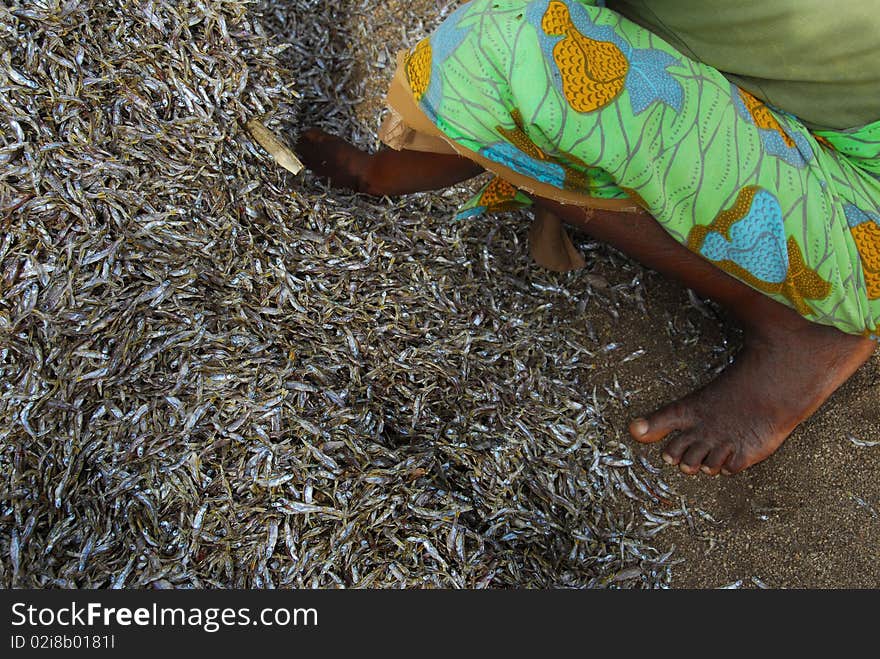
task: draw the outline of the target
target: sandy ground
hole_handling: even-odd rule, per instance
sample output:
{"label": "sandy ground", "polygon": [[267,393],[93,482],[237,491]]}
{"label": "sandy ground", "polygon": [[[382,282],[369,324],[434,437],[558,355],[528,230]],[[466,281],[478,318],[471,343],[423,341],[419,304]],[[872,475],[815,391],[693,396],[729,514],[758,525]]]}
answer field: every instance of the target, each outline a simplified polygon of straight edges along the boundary
{"label": "sandy ground", "polygon": [[[681,526],[656,536],[657,547],[663,551],[676,547],[676,555],[684,561],[674,569],[672,587],[702,588],[741,583],[743,587],[830,588],[874,588],[880,585],[880,565],[877,560],[880,543],[880,489],[876,477],[880,463],[880,447],[859,447],[851,440],[880,441],[880,390],[877,386],[880,361],[876,356],[827,402],[814,417],[802,425],[772,458],[734,477],[685,476],[672,467],[664,466],[664,479],[688,499],[689,506],[707,511],[718,523],[697,520],[692,528]],[[614,334],[615,340],[628,344],[645,346],[648,352],[638,363],[641,371],[619,376],[622,388],[640,388],[629,409],[619,408],[613,424],[623,437],[630,416],[650,410],[691,390],[693,381],[704,382],[712,377],[702,366],[707,356],[703,346],[682,350],[667,341],[646,341],[656,328],[651,318],[624,311]],[[667,305],[666,313],[685,314],[686,300],[674,285],[658,280],[649,307]],[[721,334],[737,340],[734,329],[705,319],[698,329],[709,344]],[[660,444],[642,449],[654,464],[659,464]],[[667,372],[672,384],[657,380],[657,372]]]}
{"label": "sandy ground", "polygon": [[[686,476],[660,460],[661,444],[641,446],[628,438],[627,425],[632,417],[647,413],[705,383],[734,355],[741,339],[737,330],[708,307],[695,307],[687,291],[652,272],[644,272],[645,309],[620,305],[617,319],[597,308],[587,309],[584,320],[593,324],[602,343],[619,344],[606,363],[596,365],[596,385],[619,388],[623,393],[609,415],[616,438],[629,443],[663,471],[661,478],[686,498],[688,507],[710,513],[716,524],[694,516],[693,525],[675,527],[656,535],[654,544],[662,553],[673,549],[680,562],[673,570],[672,588],[710,588],[736,584],[742,587],[809,588],[876,588],[880,583],[880,564],[877,560],[880,543],[880,489],[876,477],[880,464],[880,355],[875,356],[769,459],[734,477]],[[632,277],[631,265],[616,254],[593,248],[587,260],[593,274],[608,281],[611,289]],[[625,364],[619,357],[644,349],[643,357]],[[878,442],[877,446],[858,446],[855,442]]]}
{"label": "sandy ground", "polygon": [[[812,419],[802,425],[772,458],[733,478],[681,475],[676,468],[664,466],[663,478],[687,498],[689,506],[707,511],[717,523],[696,519],[690,527],[674,527],[656,536],[656,546],[663,551],[674,548],[682,562],[673,569],[673,588],[706,588],[732,584],[744,587],[809,588],[870,588],[880,586],[880,486],[875,475],[880,471],[880,446],[859,446],[854,441],[880,443],[880,357],[875,357],[829,400]],[[734,353],[739,340],[738,332],[711,309],[695,306],[684,290],[653,273],[644,273],[647,295],[644,309],[621,305],[615,318],[596,308],[586,310],[585,321],[593,323],[601,340],[620,345],[613,353],[622,356],[644,349],[643,357],[625,364],[618,358],[596,366],[596,384],[624,392],[611,418],[619,438],[627,438],[626,425],[632,416],[642,414],[709,381]],[[367,92],[356,113],[366,125],[377,125],[385,81],[392,71],[383,59],[356,72],[367,79]],[[394,1],[379,3],[371,19],[374,34],[393,52],[401,41],[412,43],[422,34],[402,34],[395,20],[401,5]],[[612,288],[633,274],[620,268],[621,257],[594,248],[589,267]],[[407,13],[423,13],[428,28],[439,13],[447,13],[456,3],[433,0],[416,0],[406,3]],[[662,465],[659,445],[642,449],[654,464]]]}

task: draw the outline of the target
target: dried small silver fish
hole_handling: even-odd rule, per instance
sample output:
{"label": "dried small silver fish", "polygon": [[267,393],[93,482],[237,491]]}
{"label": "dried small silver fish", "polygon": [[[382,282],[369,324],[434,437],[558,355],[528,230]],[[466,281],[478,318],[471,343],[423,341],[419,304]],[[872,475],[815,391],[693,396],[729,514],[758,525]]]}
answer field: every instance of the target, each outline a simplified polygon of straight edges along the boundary
{"label": "dried small silver fish", "polygon": [[858,439],[858,438],[851,434],[847,434],[847,438],[851,443],[857,447],[862,448],[868,448],[878,446],[880,446],[880,441],[870,441]]}
{"label": "dried small silver fish", "polygon": [[[666,587],[676,560],[658,547],[665,529],[704,517],[668,508],[677,500],[652,467],[619,438],[609,419],[633,397],[635,387],[616,368],[650,353],[617,335],[614,321],[648,306],[643,270],[588,242],[589,271],[560,275],[533,268],[524,256],[527,225],[520,214],[467,224],[448,221],[468,191],[462,188],[384,201],[328,189],[306,172],[294,178],[268,160],[265,150],[295,171],[300,167],[289,147],[301,126],[320,124],[372,149],[382,94],[397,49],[412,45],[455,8],[456,0],[334,4],[307,0],[163,0],[47,3],[9,0],[0,7],[0,295],[0,479],[9,485],[1,522],[10,565],[0,573],[0,587],[311,588]],[[677,341],[698,341],[697,329],[661,319],[657,326]]]}

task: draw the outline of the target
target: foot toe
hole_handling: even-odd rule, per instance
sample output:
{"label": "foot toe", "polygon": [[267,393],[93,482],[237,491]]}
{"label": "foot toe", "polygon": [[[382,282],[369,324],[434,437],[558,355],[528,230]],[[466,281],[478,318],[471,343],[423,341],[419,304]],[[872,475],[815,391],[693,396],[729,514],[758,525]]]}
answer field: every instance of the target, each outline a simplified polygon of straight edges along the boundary
{"label": "foot toe", "polygon": [[678,465],[681,461],[685,453],[696,440],[691,434],[681,434],[670,440],[664,449],[662,456],[663,460],[668,464],[673,465]]}
{"label": "foot toe", "polygon": [[699,441],[694,441],[687,449],[682,457],[679,467],[681,471],[689,475],[696,474],[700,469],[704,460],[710,452],[711,448],[707,443]]}
{"label": "foot toe", "polygon": [[704,460],[701,469],[704,473],[714,476],[720,473],[722,466],[733,451],[733,447],[729,444],[725,443],[712,449]]}
{"label": "foot toe", "polygon": [[734,451],[726,460],[721,469],[721,473],[725,475],[733,475],[742,471],[750,465],[745,456],[739,451]]}
{"label": "foot toe", "polygon": [[640,442],[649,443],[659,441],[675,430],[685,430],[691,427],[694,418],[692,409],[679,401],[662,408],[647,418],[637,418],[629,425],[629,430],[634,439]]}

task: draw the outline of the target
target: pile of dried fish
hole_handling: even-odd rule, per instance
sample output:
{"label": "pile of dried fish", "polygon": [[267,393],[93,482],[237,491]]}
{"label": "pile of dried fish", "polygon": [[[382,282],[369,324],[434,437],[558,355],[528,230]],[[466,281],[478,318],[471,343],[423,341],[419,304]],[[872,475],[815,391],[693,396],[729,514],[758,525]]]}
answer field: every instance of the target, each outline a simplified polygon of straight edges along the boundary
{"label": "pile of dried fish", "polygon": [[[422,22],[449,10],[432,1],[397,4],[396,42],[369,38],[370,4],[299,0],[253,3],[242,0],[44,0],[11,0],[0,7],[0,545],[0,583],[6,587],[655,587],[669,584],[671,558],[651,547],[653,533],[692,518],[651,467],[616,439],[605,418],[606,407],[626,403],[629,393],[593,378],[594,362],[616,347],[598,340],[585,316],[608,296],[638,304],[640,270],[624,264],[620,282],[592,287],[589,274],[557,276],[533,268],[526,255],[521,217],[465,225],[448,222],[462,190],[382,202],[328,191],[307,175],[292,177],[254,143],[243,126],[256,117],[282,138],[291,125],[297,94],[303,94],[302,117],[367,142],[374,128],[357,121],[353,109],[365,92],[365,77],[391,66],[386,50],[416,39]],[[353,78],[354,59],[371,63],[365,74]]]}

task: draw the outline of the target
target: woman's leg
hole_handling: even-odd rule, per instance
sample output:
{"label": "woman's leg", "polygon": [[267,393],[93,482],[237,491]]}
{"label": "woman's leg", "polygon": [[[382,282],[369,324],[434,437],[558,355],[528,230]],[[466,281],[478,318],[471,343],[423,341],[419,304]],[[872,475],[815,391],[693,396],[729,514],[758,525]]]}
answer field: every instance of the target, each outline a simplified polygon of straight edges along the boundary
{"label": "woman's leg", "polygon": [[700,470],[708,474],[738,472],[772,455],[797,425],[806,419],[873,354],[875,343],[869,339],[844,333],[831,327],[809,322],[796,312],[744,284],[678,243],[648,214],[626,214],[592,211],[589,218],[582,208],[541,200],[537,202],[570,224],[616,248],[646,266],[677,281],[724,306],[741,323],[745,333],[745,345],[733,365],[707,386],[629,425],[631,434],[640,442],[657,442],[676,430],[680,432],[665,447],[663,459],[691,475]]}
{"label": "woman's leg", "polygon": [[[736,473],[770,456],[797,425],[809,416],[874,353],[875,342],[806,320],[796,312],[744,284],[678,243],[648,214],[593,211],[588,216],[584,209],[538,198],[538,206],[649,267],[720,303],[740,321],[745,331],[745,346],[734,364],[708,386],[630,425],[632,437],[642,442],[656,442],[679,430],[664,450],[664,459],[687,473]],[[462,158],[420,152],[384,151],[372,155],[319,131],[307,131],[297,147],[308,167],[337,184],[379,195],[430,190],[459,182],[479,173],[479,167]]]}
{"label": "woman's leg", "polygon": [[[828,139],[821,144],[797,118],[774,110],[729,82],[719,70],[685,57],[664,40],[610,10],[577,0],[549,0],[516,7],[476,1],[458,20],[448,20],[426,47],[415,49],[405,63],[414,99],[445,135],[463,146],[480,145],[480,154],[534,179],[596,197],[616,197],[616,191],[638,200],[654,217],[599,216],[582,227],[637,259],[720,302],[741,319],[747,334],[746,348],[725,376],[696,394],[631,425],[632,434],[642,441],[657,441],[673,430],[682,431],[667,447],[667,459],[688,471],[735,472],[766,457],[870,355],[875,345],[859,335],[880,334],[880,284],[873,285],[874,257],[880,250],[880,183],[841,154],[872,151],[863,144],[836,152]],[[583,212],[556,206],[554,212],[572,224],[583,225]],[[582,173],[584,181],[579,185],[566,168]]]}

